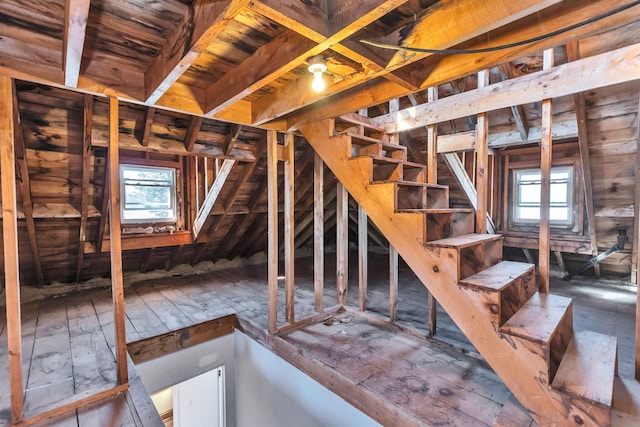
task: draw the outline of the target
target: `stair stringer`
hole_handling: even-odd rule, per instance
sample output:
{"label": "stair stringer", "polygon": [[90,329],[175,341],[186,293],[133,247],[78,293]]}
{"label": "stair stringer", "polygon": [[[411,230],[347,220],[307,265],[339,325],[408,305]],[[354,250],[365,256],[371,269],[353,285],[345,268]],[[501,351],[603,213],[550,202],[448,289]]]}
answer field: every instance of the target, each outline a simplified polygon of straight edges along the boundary
{"label": "stair stringer", "polygon": [[551,388],[544,351],[530,342],[498,331],[498,327],[491,321],[490,313],[483,311],[474,294],[458,284],[458,261],[452,251],[442,248],[430,247],[423,244],[425,221],[423,216],[413,213],[396,213],[391,185],[370,184],[371,162],[365,158],[350,158],[346,136],[333,135],[333,121],[327,120],[301,128],[301,132],[313,148],[397,251],[408,265],[517,398],[531,413],[540,426],[599,426],[610,425],[610,417],[606,408],[576,399]]}

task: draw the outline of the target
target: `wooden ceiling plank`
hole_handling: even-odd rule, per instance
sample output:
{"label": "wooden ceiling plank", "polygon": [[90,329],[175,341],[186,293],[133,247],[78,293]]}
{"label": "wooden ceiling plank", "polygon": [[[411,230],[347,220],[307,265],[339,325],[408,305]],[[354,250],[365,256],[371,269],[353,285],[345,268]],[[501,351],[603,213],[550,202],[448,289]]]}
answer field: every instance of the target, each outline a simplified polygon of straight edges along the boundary
{"label": "wooden ceiling plank", "polygon": [[16,167],[17,171],[16,177],[20,186],[27,230],[33,258],[36,277],[39,286],[44,286],[44,280],[35,223],[33,216],[33,203],[31,197],[31,191],[30,178],[27,163],[27,154],[21,125],[18,96],[14,80],[13,82],[13,114],[15,146]]}
{"label": "wooden ceiling plank", "polygon": [[[562,0],[524,0],[516,2],[509,0],[469,0],[465,1],[449,0],[444,0],[431,7],[414,23],[410,24],[410,32],[407,27],[399,29],[384,38],[384,43],[408,47],[439,49],[448,48],[535,13],[560,2]],[[414,62],[427,56],[429,54],[404,51],[398,51],[386,67],[394,69],[409,62]]]}
{"label": "wooden ceiling plank", "polygon": [[155,107],[149,107],[146,109],[144,122],[142,135],[140,139],[140,144],[144,147],[149,147],[149,141],[153,122],[156,109]]}
{"label": "wooden ceiling plank", "polygon": [[[203,122],[203,118],[199,116],[191,116],[186,134],[185,133],[184,145],[186,152],[192,152]],[[225,153],[225,155],[229,155],[231,153]]]}
{"label": "wooden ceiling plank", "polygon": [[[529,126],[526,116],[523,105],[519,104],[520,105],[510,106],[511,113],[519,133],[520,133],[522,141],[528,140]],[[508,80],[514,78],[511,66],[508,62],[504,64],[500,64],[498,67],[500,74],[503,80]]]}
{"label": "wooden ceiling plank", "polygon": [[259,1],[252,1],[249,6],[252,10],[318,43],[322,42],[328,37],[330,32],[327,25],[327,10],[325,2],[302,2],[298,0],[261,0]]}
{"label": "wooden ceiling plank", "polygon": [[77,255],[76,276],[76,282],[79,282],[81,277],[84,259],[84,248],[87,235],[89,199],[89,191],[91,175],[91,136],[93,108],[93,95],[84,94],[83,117],[84,122],[83,129],[83,147],[82,152],[83,156],[82,165],[81,197],[80,218],[80,223]]}
{"label": "wooden ceiling plank", "polygon": [[324,49],[316,47],[316,43],[294,31],[290,30],[285,32],[260,48],[252,55],[213,84],[206,89],[204,112],[208,115],[214,115],[239,100],[262,88],[303,63],[311,56],[321,53]]}
{"label": "wooden ceiling plank", "polygon": [[451,96],[435,102],[416,106],[394,113],[376,117],[373,121],[376,126],[381,127],[391,133],[410,130],[415,128],[479,113],[492,111],[518,104],[537,102],[546,98],[555,98],[626,82],[640,80],[640,43],[565,64],[510,80],[493,84],[486,87]]}
{"label": "wooden ceiling plank", "polygon": [[[640,6],[636,6],[624,13],[620,13],[575,29],[569,34],[561,34],[533,43],[499,51],[475,55],[433,55],[410,65],[411,73],[416,75],[413,79],[422,81],[420,87],[425,88],[442,84],[499,64],[529,55],[536,54],[543,50],[633,22],[640,12]],[[559,30],[571,24],[589,19],[627,3],[623,0],[610,0],[589,2],[589,8],[580,0],[567,0],[544,10],[502,30],[491,33],[491,40],[475,40],[465,45],[466,49],[472,49],[509,43],[534,37]],[[386,102],[391,99],[406,96],[413,91],[391,81],[378,79],[364,84],[356,90],[344,92],[319,105],[308,107],[289,115],[286,119],[286,130],[298,129],[308,124]],[[544,21],[544,27],[539,23]]]}
{"label": "wooden ceiling plank", "polygon": [[206,49],[217,38],[240,11],[248,4],[250,0],[231,0],[219,1],[195,0],[188,9],[184,17],[162,50],[154,60],[145,73],[145,101],[154,105],[167,90],[196,60]]}
{"label": "wooden ceiling plank", "polygon": [[[589,140],[587,126],[587,119],[585,99],[583,94],[579,92],[574,95],[575,112],[576,114],[580,160],[582,171],[583,186],[585,195],[585,206],[590,240],[592,249],[592,253],[595,257],[598,253],[593,195],[593,183],[591,175],[589,148]],[[574,41],[566,45],[567,57],[568,61],[576,61],[580,59],[580,55],[578,42]],[[599,276],[599,265],[595,265],[594,269]],[[553,124],[555,129],[556,123]]]}
{"label": "wooden ceiling plank", "polygon": [[86,26],[88,18],[90,5],[90,0],[65,0],[65,25],[63,55],[63,63],[65,78],[65,85],[71,87],[77,87],[83,51],[86,32]]}

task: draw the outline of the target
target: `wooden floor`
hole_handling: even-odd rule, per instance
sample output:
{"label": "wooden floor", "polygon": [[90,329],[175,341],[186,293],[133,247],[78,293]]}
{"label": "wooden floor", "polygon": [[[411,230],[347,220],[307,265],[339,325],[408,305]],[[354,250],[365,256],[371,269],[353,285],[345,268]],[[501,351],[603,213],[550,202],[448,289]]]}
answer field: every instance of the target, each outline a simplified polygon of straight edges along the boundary
{"label": "wooden floor", "polygon": [[[438,313],[438,338],[449,344],[443,346],[398,329],[380,320],[389,313],[387,257],[370,254],[369,313],[362,315],[350,310],[326,322],[309,325],[282,335],[282,339],[317,362],[336,370],[345,382],[366,390],[374,401],[385,402],[387,409],[404,413],[407,419],[441,421],[448,425],[491,425],[510,395],[505,386],[475,353],[474,349],[446,315]],[[112,352],[113,334],[110,294],[108,288],[23,305],[23,345],[27,416],[85,394],[104,390],[115,383],[115,363]],[[246,268],[163,278],[137,282],[126,288],[127,341],[132,342],[234,313],[252,323],[257,329],[266,328],[266,266],[252,266]],[[551,281],[552,292],[574,297],[576,329],[589,329],[618,336],[620,352],[619,368],[621,376],[631,377],[633,370],[635,311],[635,288],[604,281],[592,284],[578,278],[571,282]],[[134,390],[105,404],[82,410],[47,425],[76,426],[103,425],[96,421],[110,419],[120,425],[157,425],[159,420],[151,407],[132,366]],[[401,267],[398,312],[400,323],[426,332],[426,290],[409,270]],[[299,259],[296,266],[296,319],[314,315],[312,259]],[[3,312],[0,321],[0,426],[10,422],[5,318]],[[335,305],[335,280],[331,280],[333,266],[328,258],[325,278],[325,308]],[[349,303],[357,306],[357,269],[351,268]],[[282,308],[284,296],[281,289],[279,296]],[[285,316],[282,310],[279,314],[280,325]]]}

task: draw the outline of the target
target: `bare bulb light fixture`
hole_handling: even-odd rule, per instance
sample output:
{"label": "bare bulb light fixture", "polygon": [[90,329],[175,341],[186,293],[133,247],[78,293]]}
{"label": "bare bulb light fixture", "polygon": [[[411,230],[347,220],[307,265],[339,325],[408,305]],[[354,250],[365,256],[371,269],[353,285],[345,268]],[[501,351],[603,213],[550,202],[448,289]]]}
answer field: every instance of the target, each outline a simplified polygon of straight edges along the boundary
{"label": "bare bulb light fixture", "polygon": [[312,88],[315,92],[319,93],[323,91],[326,86],[323,78],[323,74],[327,69],[324,58],[320,55],[316,55],[308,59],[308,71],[314,75],[312,84]]}

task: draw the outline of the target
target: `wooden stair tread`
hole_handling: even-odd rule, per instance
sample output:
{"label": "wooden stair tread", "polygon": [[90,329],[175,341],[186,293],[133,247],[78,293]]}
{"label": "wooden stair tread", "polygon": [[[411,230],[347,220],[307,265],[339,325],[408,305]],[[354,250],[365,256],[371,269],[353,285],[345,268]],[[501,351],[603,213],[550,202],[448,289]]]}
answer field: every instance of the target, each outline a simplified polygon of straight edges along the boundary
{"label": "wooden stair tread", "polygon": [[466,213],[475,213],[474,209],[470,208],[428,208],[424,209],[418,208],[414,209],[410,209],[399,209],[395,212],[404,213],[410,213],[433,214],[445,214]]}
{"label": "wooden stair tread", "polygon": [[377,180],[372,182],[371,184],[392,184],[400,186],[413,187],[427,188],[436,189],[446,189],[447,187],[443,185],[437,184],[430,184],[421,182],[401,180],[397,179],[392,179],[390,180]]}
{"label": "wooden stair tread", "polygon": [[461,284],[482,289],[489,289],[497,291],[501,290],[513,282],[513,280],[528,272],[534,266],[531,264],[509,261],[503,261],[460,281]]}
{"label": "wooden stair tread", "polygon": [[341,134],[351,137],[352,144],[357,145],[362,145],[381,144],[381,146],[387,149],[396,150],[406,151],[408,147],[400,145],[391,143],[378,139],[363,135],[350,132],[345,132]]}
{"label": "wooden stair tread", "polygon": [[616,368],[616,356],[617,338],[589,331],[576,331],[567,349],[552,383],[553,388],[608,406],[612,405],[613,386]]}
{"label": "wooden stair tread", "polygon": [[369,117],[360,115],[353,113],[349,114],[343,115],[336,117],[335,121],[349,123],[353,125],[363,126],[369,129],[377,131],[381,133],[387,133],[383,128],[377,127],[371,123],[371,119]]}
{"label": "wooden stair tread", "polygon": [[359,154],[361,155],[349,157],[349,160],[356,160],[362,158],[371,158],[374,164],[378,165],[383,164],[400,164],[414,168],[418,168],[426,170],[426,166],[419,163],[411,162],[401,159],[387,157],[383,156],[379,156],[372,154]]}
{"label": "wooden stair tread", "polygon": [[427,246],[431,246],[447,248],[458,248],[460,249],[478,244],[479,243],[492,241],[501,239],[501,235],[497,234],[468,234],[427,242]]}
{"label": "wooden stair tread", "polygon": [[549,343],[553,335],[565,314],[571,305],[572,299],[556,295],[536,293],[506,322],[500,327],[500,331],[523,338],[544,343]]}

